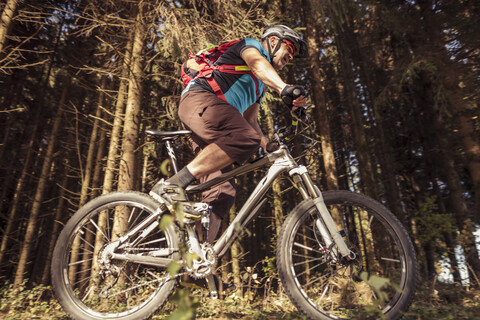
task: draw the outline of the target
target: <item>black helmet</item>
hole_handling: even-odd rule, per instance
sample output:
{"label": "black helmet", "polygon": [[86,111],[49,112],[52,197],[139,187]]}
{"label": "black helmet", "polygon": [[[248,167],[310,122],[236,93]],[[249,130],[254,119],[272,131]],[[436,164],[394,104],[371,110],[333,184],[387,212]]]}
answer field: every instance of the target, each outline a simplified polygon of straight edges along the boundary
{"label": "black helmet", "polygon": [[[275,36],[282,40],[286,40],[292,43],[295,47],[295,57],[304,58],[308,56],[308,46],[306,42],[302,38],[299,34],[290,28],[284,25],[275,25],[265,30],[262,36],[262,41],[266,39],[267,37],[271,36]],[[269,52],[273,59],[273,56],[279,48],[280,42],[275,49],[273,53]],[[270,46],[269,49],[270,52]]]}

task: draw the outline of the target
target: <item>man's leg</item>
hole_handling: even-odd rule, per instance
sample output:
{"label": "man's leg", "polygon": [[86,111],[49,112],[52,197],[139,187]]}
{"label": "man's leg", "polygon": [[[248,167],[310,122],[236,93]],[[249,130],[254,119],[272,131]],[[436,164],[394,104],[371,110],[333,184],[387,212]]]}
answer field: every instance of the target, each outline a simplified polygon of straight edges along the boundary
{"label": "man's leg", "polygon": [[235,108],[212,93],[201,91],[195,91],[184,94],[179,106],[179,117],[186,128],[193,131],[190,139],[198,145],[201,150],[195,158],[184,168],[164,183],[157,183],[149,194],[160,201],[162,197],[169,202],[185,200],[184,189],[196,179],[202,178],[235,162],[240,164],[246,161],[259,147],[261,138],[259,135]]}
{"label": "man's leg", "polygon": [[207,175],[220,170],[230,165],[235,161],[224,151],[215,143],[213,143],[208,145],[186,166],[191,173],[195,178],[199,179]]}
{"label": "man's leg", "polygon": [[205,148],[185,167],[176,174],[164,182],[157,183],[152,189],[151,194],[153,196],[157,195],[162,197],[169,202],[180,201],[185,201],[186,199],[184,192],[185,188],[196,180],[222,169],[234,162],[227,154],[214,143],[213,143],[205,147]]}

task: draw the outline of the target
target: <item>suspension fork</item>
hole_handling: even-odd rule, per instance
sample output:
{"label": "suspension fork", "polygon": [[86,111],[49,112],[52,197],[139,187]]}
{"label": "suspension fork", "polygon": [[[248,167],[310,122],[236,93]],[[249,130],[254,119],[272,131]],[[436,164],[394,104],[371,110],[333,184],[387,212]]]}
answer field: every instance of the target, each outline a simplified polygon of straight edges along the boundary
{"label": "suspension fork", "polygon": [[301,194],[304,199],[312,199],[317,209],[317,213],[318,219],[316,219],[315,224],[324,240],[327,248],[332,247],[336,252],[336,250],[332,244],[334,243],[342,257],[346,258],[347,260],[351,260],[355,259],[355,254],[348,248],[333,219],[331,214],[326,206],[321,192],[317,186],[313,182],[305,166],[301,165],[296,168],[292,169],[289,173],[293,178]]}

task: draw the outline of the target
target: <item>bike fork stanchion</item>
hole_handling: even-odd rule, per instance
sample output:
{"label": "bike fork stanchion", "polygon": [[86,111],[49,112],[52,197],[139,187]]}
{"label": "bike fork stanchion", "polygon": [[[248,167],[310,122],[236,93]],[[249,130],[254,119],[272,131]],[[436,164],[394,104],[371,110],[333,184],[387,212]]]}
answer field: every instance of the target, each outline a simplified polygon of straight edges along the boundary
{"label": "bike fork stanchion", "polygon": [[330,233],[331,238],[336,245],[338,249],[342,256],[352,260],[356,258],[354,253],[350,250],[346,244],[337,228],[333,219],[324,202],[322,195],[320,194],[317,198],[313,200],[315,205],[318,210],[319,218],[322,219],[323,225],[327,228],[329,235]]}

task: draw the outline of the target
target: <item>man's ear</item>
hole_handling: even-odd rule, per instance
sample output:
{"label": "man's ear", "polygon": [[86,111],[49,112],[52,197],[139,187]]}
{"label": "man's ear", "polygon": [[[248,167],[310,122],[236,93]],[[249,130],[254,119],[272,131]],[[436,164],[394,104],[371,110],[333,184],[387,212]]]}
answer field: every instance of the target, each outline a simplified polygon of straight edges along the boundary
{"label": "man's ear", "polygon": [[269,36],[270,41],[270,45],[272,50],[276,48],[275,47],[277,44],[279,40],[277,37],[275,37],[271,36],[270,38]]}

